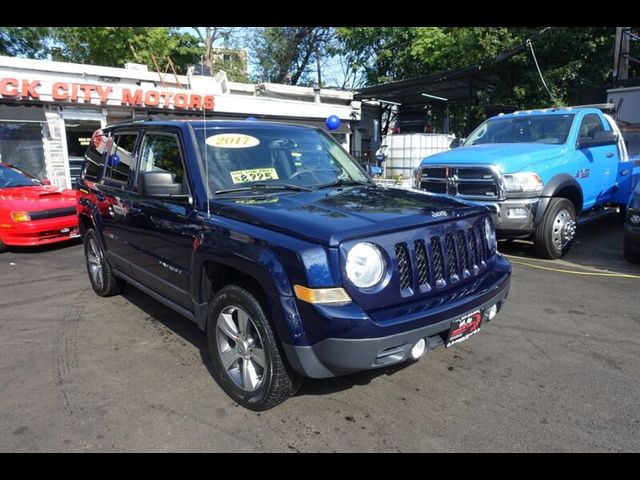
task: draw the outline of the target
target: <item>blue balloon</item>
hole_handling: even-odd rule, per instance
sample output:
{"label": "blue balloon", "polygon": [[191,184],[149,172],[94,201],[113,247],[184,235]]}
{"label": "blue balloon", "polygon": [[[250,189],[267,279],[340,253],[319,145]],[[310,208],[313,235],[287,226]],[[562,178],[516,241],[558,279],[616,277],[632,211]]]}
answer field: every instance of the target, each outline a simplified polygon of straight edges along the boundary
{"label": "blue balloon", "polygon": [[258,120],[254,117],[249,117],[245,120],[250,121],[256,121]]}
{"label": "blue balloon", "polygon": [[339,117],[335,115],[332,115],[327,118],[325,122],[328,129],[331,130],[336,130],[340,125],[340,121]]}

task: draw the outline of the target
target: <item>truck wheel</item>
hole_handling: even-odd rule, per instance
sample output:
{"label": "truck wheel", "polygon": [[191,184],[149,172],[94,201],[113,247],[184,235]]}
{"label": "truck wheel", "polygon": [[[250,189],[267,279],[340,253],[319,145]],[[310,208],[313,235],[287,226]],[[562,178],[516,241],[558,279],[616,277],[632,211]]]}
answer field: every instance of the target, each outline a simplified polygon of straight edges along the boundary
{"label": "truck wheel", "polygon": [[257,411],[267,410],[281,403],[294,393],[300,383],[300,376],[291,370],[287,364],[277,342],[276,335],[259,301],[248,290],[236,285],[230,285],[221,289],[211,302],[207,323],[207,338],[209,351],[212,359],[214,378],[227,394],[239,404],[246,408]]}
{"label": "truck wheel", "polygon": [[96,293],[100,296],[105,297],[112,296],[121,293],[126,283],[125,281],[114,276],[110,267],[96,238],[95,230],[90,229],[85,233],[84,242],[84,246],[87,269],[91,285]]}
{"label": "truck wheel", "polygon": [[550,259],[557,259],[565,255],[568,251],[574,239],[576,228],[576,212],[573,203],[567,199],[563,198],[552,198],[543,219],[534,232],[534,247],[539,256]]}
{"label": "truck wheel", "polygon": [[640,263],[640,254],[637,250],[632,250],[631,244],[627,238],[625,238],[623,244],[623,252],[625,259],[629,262],[636,263]]}

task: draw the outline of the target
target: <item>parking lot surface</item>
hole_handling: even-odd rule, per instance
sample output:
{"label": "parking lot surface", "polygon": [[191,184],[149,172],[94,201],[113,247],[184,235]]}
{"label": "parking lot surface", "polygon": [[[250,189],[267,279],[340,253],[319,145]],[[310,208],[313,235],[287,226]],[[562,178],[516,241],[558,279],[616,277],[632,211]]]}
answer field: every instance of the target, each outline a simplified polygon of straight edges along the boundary
{"label": "parking lot surface", "polygon": [[[521,242],[501,243],[499,249],[514,261],[511,293],[503,311],[477,335],[454,347],[429,352],[417,363],[327,380],[306,380],[298,394],[272,410],[258,413],[243,409],[227,397],[210,376],[205,336],[196,325],[130,286],[120,297],[100,298],[92,291],[86,274],[82,245],[74,244],[35,250],[13,249],[0,255],[0,451],[176,451],[267,452],[358,451],[388,452],[443,451],[640,451],[640,268],[622,259],[622,225],[618,219],[606,219],[581,229],[571,253],[555,263],[536,258],[530,245]],[[630,277],[607,276],[613,271]]]}

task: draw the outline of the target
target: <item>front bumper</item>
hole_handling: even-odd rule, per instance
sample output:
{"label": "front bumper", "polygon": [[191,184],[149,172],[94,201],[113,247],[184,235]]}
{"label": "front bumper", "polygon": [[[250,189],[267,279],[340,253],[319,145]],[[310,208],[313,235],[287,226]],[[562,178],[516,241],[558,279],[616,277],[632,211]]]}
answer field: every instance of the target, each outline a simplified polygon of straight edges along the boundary
{"label": "front bumper", "polygon": [[2,242],[9,246],[30,246],[43,245],[60,242],[79,237],[78,220],[76,215],[61,217],[33,221],[21,223],[10,223],[0,225],[0,238]]}
{"label": "front bumper", "polygon": [[479,201],[474,202],[488,207],[491,213],[491,216],[499,237],[510,237],[527,236],[534,232],[536,215],[540,206],[540,198],[507,199],[499,202]]}
{"label": "front bumper", "polygon": [[[485,278],[487,285],[480,285],[476,291],[453,301],[422,310],[414,307],[408,315],[385,320],[393,322],[393,326],[379,327],[378,332],[393,328],[396,333],[374,338],[327,338],[309,346],[282,344],[291,366],[302,375],[313,378],[327,378],[386,366],[403,362],[409,359],[411,348],[423,337],[427,342],[427,350],[431,350],[444,344],[452,322],[477,310],[497,305],[500,311],[508,295],[510,286],[510,268],[509,271],[493,272]],[[402,325],[411,327],[409,331],[403,331]],[[353,319],[354,323],[363,323],[362,319]],[[486,312],[483,322],[487,321]],[[377,324],[383,323],[379,318]]]}

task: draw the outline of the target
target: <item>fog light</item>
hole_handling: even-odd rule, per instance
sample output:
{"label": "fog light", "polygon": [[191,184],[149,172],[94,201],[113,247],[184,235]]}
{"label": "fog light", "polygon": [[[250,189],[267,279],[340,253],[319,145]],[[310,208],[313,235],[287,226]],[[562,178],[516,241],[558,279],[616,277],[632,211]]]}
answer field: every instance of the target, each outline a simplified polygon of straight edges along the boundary
{"label": "fog light", "polygon": [[422,338],[415,344],[411,350],[410,354],[412,358],[412,359],[416,360],[422,356],[425,352],[426,348],[426,343],[424,338]]}
{"label": "fog light", "polygon": [[497,304],[492,305],[487,311],[487,316],[488,320],[492,320],[496,315],[498,310]]}
{"label": "fog light", "polygon": [[509,208],[507,213],[507,217],[510,218],[527,218],[528,214],[527,209],[523,208]]}
{"label": "fog light", "polygon": [[634,224],[635,225],[640,224],[640,215],[634,215],[636,214],[632,215],[629,218],[630,223]]}

